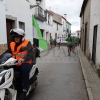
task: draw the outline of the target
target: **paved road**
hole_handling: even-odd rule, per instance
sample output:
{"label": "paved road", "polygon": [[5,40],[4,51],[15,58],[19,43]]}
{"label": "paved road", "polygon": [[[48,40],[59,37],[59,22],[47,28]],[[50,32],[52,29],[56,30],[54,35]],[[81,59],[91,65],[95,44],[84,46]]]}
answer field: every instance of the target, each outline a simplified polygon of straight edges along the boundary
{"label": "paved road", "polygon": [[61,47],[60,50],[56,47],[57,48],[53,48],[53,50],[46,51],[41,53],[41,57],[42,56],[37,62],[38,62],[38,67],[40,72],[38,76],[38,82],[39,82],[38,86],[35,91],[31,93],[31,94],[28,98],[28,100],[88,100],[87,93],[85,87],[84,81],[82,75],[82,73],[79,60],[77,53],[77,49],[76,51],[75,49],[76,55],[72,53],[71,57],[68,57],[67,50],[67,48],[65,47]]}

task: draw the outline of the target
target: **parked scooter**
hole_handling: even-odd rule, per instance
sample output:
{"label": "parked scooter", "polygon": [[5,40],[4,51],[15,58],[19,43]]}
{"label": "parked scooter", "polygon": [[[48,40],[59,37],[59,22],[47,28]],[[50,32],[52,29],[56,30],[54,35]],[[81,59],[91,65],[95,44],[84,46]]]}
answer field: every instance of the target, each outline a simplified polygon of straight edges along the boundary
{"label": "parked scooter", "polygon": [[[16,61],[18,60],[10,57],[7,61],[2,64],[0,64],[0,100],[20,100],[18,99],[22,90],[22,82],[21,82],[22,80],[20,76],[21,76],[21,73],[19,72],[14,72],[13,68],[11,67],[15,65],[16,65],[18,61]],[[30,71],[29,77],[30,81],[30,87],[26,95],[26,98],[30,93],[30,92],[34,90],[36,87],[38,83],[37,79],[38,71],[37,64],[35,63],[34,62]]]}

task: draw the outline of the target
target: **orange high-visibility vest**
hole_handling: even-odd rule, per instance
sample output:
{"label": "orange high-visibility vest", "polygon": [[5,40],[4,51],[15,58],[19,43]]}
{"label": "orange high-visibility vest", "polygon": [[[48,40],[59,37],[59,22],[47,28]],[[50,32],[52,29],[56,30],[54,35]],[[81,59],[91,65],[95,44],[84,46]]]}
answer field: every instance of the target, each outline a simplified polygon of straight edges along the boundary
{"label": "orange high-visibility vest", "polygon": [[[20,50],[22,47],[26,47],[28,45],[29,41],[25,40],[18,46],[16,51],[14,50],[15,48],[16,43],[15,42],[11,42],[10,45],[11,50],[12,54],[12,58],[18,59],[17,60],[25,58],[23,57],[28,54],[28,51],[26,50],[21,52]],[[32,64],[32,60],[28,60],[30,61],[24,62],[27,63]],[[19,64],[16,66],[21,66]]]}

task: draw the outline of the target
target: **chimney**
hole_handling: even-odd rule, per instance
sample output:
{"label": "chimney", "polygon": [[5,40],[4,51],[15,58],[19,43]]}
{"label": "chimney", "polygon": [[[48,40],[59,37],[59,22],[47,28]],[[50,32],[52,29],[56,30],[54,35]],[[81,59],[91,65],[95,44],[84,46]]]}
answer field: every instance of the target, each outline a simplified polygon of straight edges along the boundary
{"label": "chimney", "polygon": [[67,17],[66,19],[67,15],[68,14],[64,14],[64,17],[67,21]]}

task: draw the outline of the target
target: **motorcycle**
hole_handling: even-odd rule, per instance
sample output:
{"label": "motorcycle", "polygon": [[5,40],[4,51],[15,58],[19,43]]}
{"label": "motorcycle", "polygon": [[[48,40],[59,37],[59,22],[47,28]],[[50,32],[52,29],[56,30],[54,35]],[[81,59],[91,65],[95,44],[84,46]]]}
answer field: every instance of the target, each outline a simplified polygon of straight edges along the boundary
{"label": "motorcycle", "polygon": [[[21,82],[22,80],[20,76],[21,76],[21,73],[19,72],[14,72],[14,69],[11,67],[17,64],[18,63],[17,59],[12,58],[10,57],[9,59],[2,64],[0,64],[0,100],[19,100],[19,97],[22,90],[22,82]],[[38,83],[37,78],[38,72],[39,74],[38,70],[37,65],[36,63],[33,63],[29,74],[30,84],[29,90],[27,92],[26,97],[26,99],[28,95],[36,88]]]}

